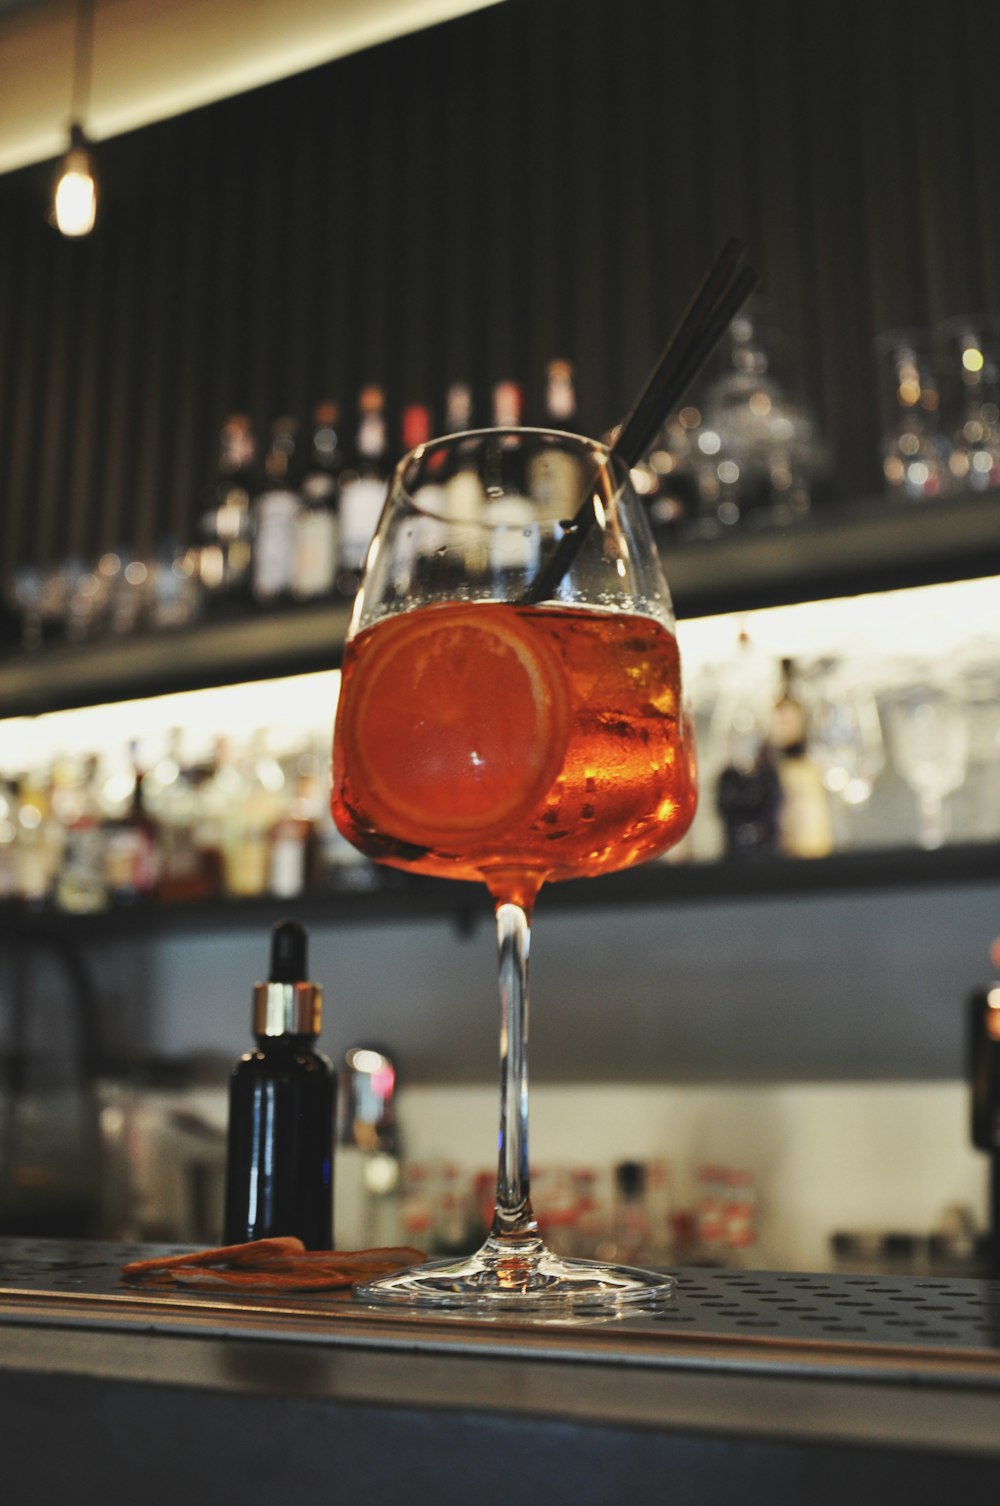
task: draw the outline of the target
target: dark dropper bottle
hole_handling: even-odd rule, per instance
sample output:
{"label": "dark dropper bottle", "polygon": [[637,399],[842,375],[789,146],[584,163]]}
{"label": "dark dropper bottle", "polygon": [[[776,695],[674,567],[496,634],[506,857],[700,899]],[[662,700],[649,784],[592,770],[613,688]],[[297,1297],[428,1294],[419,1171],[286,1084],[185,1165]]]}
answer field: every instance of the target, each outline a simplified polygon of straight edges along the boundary
{"label": "dark dropper bottle", "polygon": [[236,1243],[272,1236],[297,1236],[308,1249],[332,1249],[332,1164],[336,1081],[331,1062],[314,1047],[321,1028],[322,991],[307,980],[307,932],[298,922],[286,921],[273,928],[270,979],[255,986],[253,998],[253,1029],[258,1045],[239,1060],[230,1080],[224,1243]]}

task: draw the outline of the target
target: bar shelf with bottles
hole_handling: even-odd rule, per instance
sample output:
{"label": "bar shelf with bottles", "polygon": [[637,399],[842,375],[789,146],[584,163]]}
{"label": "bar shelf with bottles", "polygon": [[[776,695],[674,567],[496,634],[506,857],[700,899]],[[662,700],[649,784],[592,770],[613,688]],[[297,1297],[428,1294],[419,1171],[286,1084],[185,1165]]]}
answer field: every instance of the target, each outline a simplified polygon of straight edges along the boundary
{"label": "bar shelf with bottles", "polygon": [[[363,386],[349,416],[335,400],[320,399],[304,419],[282,414],[264,425],[236,412],[221,422],[212,477],[200,495],[189,541],[163,541],[151,557],[125,547],[108,549],[98,558],[19,566],[5,582],[0,629],[0,708],[5,717],[338,665],[354,593],[394,460],[438,431],[451,433],[483,423],[578,428],[576,374],[570,360],[549,360],[538,393],[528,384],[503,378],[482,394],[460,380],[449,385],[438,413],[422,401],[391,411],[383,387]],[[691,405],[669,420],[634,475],[665,556],[677,615],[684,618],[1000,573],[1000,419],[984,369],[951,403],[958,436],[946,443],[940,401],[925,372],[917,381],[909,348],[893,343],[895,397],[882,448],[886,492],[874,498],[829,502],[831,458],[807,409],[774,380],[763,334],[746,310],[734,321],[724,368]],[[976,352],[987,342],[968,334]]]}
{"label": "bar shelf with bottles", "polygon": [[[807,602],[681,621],[679,633],[698,741],[703,795],[694,827],[667,859],[600,880],[553,886],[542,902],[553,907],[699,901],[736,896],[996,880],[1000,875],[1000,632],[995,579],[985,578],[828,601]],[[304,920],[318,922],[439,915],[472,925],[487,909],[480,886],[419,879],[364,862],[332,826],[328,804],[330,734],[339,684],[336,669],[8,719],[0,745],[0,902],[9,925],[43,931],[55,925],[83,934],[263,924],[292,903]]]}
{"label": "bar shelf with bottles", "polygon": [[[817,511],[792,527],[773,526],[737,531],[716,540],[659,539],[679,620],[790,603],[1000,574],[1000,496],[970,493],[941,499],[932,506],[915,506],[891,495],[837,504]],[[120,636],[54,643],[36,651],[13,650],[0,660],[0,704],[3,716],[23,716],[164,692],[337,667],[350,617],[350,601],[325,596],[306,604],[291,599],[218,619],[202,620],[166,631],[151,630]]]}
{"label": "bar shelf with bottles", "polygon": [[[341,452],[336,404],[317,403],[305,448],[294,419],[276,419],[261,469],[247,418],[227,418],[201,542],[156,570],[111,553],[88,570],[20,582],[22,646],[0,662],[0,918],[34,927],[136,928],[254,923],[289,899],[316,920],[445,913],[469,923],[487,907],[478,887],[420,880],[362,863],[331,826],[325,794],[337,675],[353,594],[385,488],[390,455],[383,392],[363,389],[351,454]],[[896,491],[878,499],[810,508],[808,477],[771,440],[735,450],[710,402],[682,412],[636,475],[667,561],[698,742],[703,794],[696,828],[669,860],[600,881],[554,886],[545,902],[559,906],[990,879],[1000,874],[999,693],[1000,495],[994,484],[968,491],[959,474],[931,497]],[[777,389],[756,369],[717,384],[731,413],[734,380],[740,403],[791,426]],[[570,363],[555,361],[546,370],[544,421],[572,428],[575,401]],[[500,381],[492,391],[492,422],[518,424],[523,412],[518,384]],[[400,442],[409,449],[430,436],[430,410],[414,403],[404,411]],[[447,393],[446,429],[468,427],[472,395],[459,383]],[[241,712],[185,701],[208,687],[243,695]],[[95,716],[85,733],[65,718]]]}

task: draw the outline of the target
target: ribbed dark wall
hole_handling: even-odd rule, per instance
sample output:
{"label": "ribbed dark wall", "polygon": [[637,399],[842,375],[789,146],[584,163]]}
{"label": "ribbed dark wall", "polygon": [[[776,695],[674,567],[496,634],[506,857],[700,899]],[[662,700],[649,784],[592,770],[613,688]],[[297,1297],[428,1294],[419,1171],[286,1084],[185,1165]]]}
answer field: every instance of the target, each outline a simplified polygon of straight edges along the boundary
{"label": "ribbed dark wall", "polygon": [[78,245],[61,239],[43,219],[50,168],[26,170],[0,179],[0,564],[57,558],[121,543],[147,549],[161,536],[192,537],[220,418],[244,406],[260,423],[328,394],[349,402],[363,381],[383,380],[395,407],[420,396],[436,406],[449,380],[471,379],[481,395],[502,375],[524,380],[533,417],[545,360],[567,354],[578,364],[582,426],[600,432],[621,414],[703,269],[730,232],[742,235],[763,275],[769,322],[781,332],[775,373],[813,404],[837,457],[834,487],[840,497],[877,490],[877,386],[871,339],[881,329],[1000,307],[1000,204],[995,165],[1000,129],[1000,7],[992,0],[700,0],[506,0],[506,4],[100,146],[105,193],[97,232]]}

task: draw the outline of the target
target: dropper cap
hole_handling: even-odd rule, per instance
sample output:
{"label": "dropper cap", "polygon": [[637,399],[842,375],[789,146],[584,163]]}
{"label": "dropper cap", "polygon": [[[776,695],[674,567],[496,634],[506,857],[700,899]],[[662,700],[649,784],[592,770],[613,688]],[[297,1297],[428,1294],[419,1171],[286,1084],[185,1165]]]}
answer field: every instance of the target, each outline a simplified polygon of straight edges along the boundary
{"label": "dropper cap", "polygon": [[290,919],[275,926],[272,933],[269,981],[255,985],[253,996],[253,1028],[255,1035],[274,1038],[286,1035],[319,1036],[322,1019],[322,989],[307,980],[308,936],[304,926]]}

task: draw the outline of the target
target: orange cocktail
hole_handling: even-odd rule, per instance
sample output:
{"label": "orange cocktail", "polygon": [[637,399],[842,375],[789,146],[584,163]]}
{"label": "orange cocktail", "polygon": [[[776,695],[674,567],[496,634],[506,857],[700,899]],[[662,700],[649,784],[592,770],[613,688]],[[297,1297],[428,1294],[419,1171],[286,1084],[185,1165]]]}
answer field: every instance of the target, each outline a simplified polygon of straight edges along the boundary
{"label": "orange cocktail", "polygon": [[[351,618],[334,736],[332,809],[339,829],[369,858],[418,873],[486,883],[495,901],[500,1018],[500,1102],[496,1199],[491,1229],[480,1249],[464,1257],[437,1260],[367,1283],[355,1294],[360,1301],[454,1309],[611,1312],[657,1305],[673,1291],[670,1274],[558,1255],[541,1238],[531,1203],[528,1137],[528,962],[531,913],[539,887],[547,881],[598,875],[638,863],[675,845],[691,823],[696,801],[694,750],[682,701],[672,602],[642,506],[622,461],[594,441],[553,430],[497,429],[448,436],[417,447],[397,465]],[[602,946],[615,946],[614,927],[605,927]]]}
{"label": "orange cocktail", "polygon": [[337,825],[353,844],[374,859],[417,872],[486,882],[496,898],[529,905],[542,882],[614,871],[650,857],[675,844],[690,825],[696,802],[693,757],[681,714],[677,642],[667,627],[650,617],[586,607],[529,606],[495,603],[446,603],[380,620],[351,639],[346,649],[334,752],[333,811]]}

